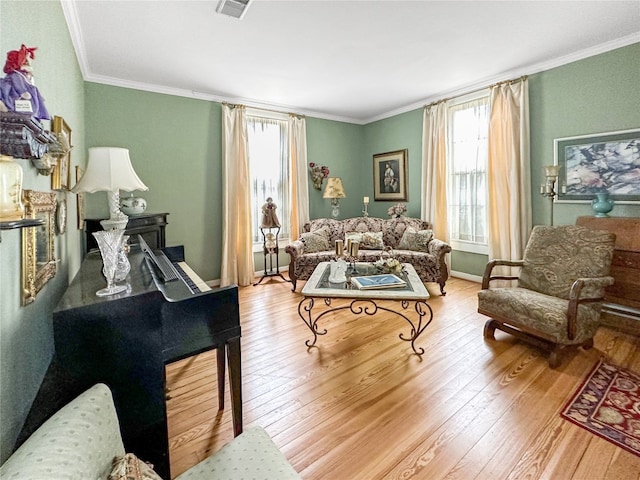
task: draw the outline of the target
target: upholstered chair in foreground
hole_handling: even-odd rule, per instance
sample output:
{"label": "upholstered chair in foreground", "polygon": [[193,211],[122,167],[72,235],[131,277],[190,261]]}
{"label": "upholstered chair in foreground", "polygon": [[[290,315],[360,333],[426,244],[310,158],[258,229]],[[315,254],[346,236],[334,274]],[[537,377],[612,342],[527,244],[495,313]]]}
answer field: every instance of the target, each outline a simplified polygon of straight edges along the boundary
{"label": "upholstered chair in foreground", "polygon": [[[608,232],[591,230],[578,226],[571,225],[554,227],[536,226],[533,230],[525,250],[524,259],[519,261],[493,260],[488,263],[483,278],[482,289],[478,294],[478,312],[490,317],[484,328],[484,338],[493,340],[495,329],[499,329],[551,352],[548,361],[550,367],[555,369],[560,363],[559,352],[568,346],[589,348],[593,347],[593,338],[599,325],[604,288],[614,283],[613,277],[608,276],[614,250],[615,234]],[[521,267],[519,277],[493,274],[494,268],[501,265]],[[490,282],[496,280],[517,280],[517,287],[490,288]]]}

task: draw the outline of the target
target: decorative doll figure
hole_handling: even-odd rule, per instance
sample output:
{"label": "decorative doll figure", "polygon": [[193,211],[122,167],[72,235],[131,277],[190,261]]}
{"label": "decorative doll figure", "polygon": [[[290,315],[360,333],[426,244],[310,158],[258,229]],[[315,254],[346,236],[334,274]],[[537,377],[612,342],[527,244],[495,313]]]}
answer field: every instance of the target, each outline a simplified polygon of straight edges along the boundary
{"label": "decorative doll figure", "polygon": [[280,227],[280,223],[276,215],[276,210],[277,206],[273,202],[272,198],[268,197],[265,204],[262,207],[262,214],[261,227],[264,228]]}
{"label": "decorative doll figure", "polygon": [[24,45],[18,50],[11,51],[7,53],[7,59],[3,70],[8,75],[0,80],[0,111],[27,111],[16,108],[16,101],[25,101],[30,102],[32,115],[39,120],[46,120],[50,118],[43,99],[34,83],[32,63],[36,48],[28,48]]}

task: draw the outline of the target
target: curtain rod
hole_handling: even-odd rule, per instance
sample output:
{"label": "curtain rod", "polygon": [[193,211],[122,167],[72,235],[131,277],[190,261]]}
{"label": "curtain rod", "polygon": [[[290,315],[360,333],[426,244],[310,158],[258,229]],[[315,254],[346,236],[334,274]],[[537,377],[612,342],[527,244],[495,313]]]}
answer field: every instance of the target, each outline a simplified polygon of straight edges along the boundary
{"label": "curtain rod", "polygon": [[429,108],[438,104],[444,102],[457,98],[484,90],[493,88],[494,87],[505,84],[513,84],[517,82],[526,80],[528,77],[527,75],[523,75],[523,76],[513,79],[503,81],[492,84],[488,86],[475,89],[453,97],[449,97],[438,100],[430,103],[424,106],[424,108]]}
{"label": "curtain rod", "polygon": [[273,109],[264,108],[260,107],[248,106],[241,104],[235,104],[228,102],[222,102],[223,105],[227,105],[231,108],[242,107],[265,111],[293,116],[297,118],[305,118],[305,115],[291,112],[286,112],[280,111]]}

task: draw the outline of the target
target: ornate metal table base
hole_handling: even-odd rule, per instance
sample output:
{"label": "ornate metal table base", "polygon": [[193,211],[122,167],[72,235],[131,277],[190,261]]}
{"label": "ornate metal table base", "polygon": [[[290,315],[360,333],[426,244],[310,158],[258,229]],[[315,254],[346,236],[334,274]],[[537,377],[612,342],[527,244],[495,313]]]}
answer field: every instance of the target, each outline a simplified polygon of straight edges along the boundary
{"label": "ornate metal table base", "polygon": [[416,350],[415,341],[433,320],[433,312],[430,306],[423,300],[410,301],[406,300],[400,300],[403,310],[407,310],[412,303],[418,318],[414,321],[402,311],[393,310],[379,305],[372,299],[353,299],[346,305],[331,308],[332,298],[323,298],[323,303],[330,308],[321,312],[314,317],[313,310],[318,297],[305,297],[299,302],[298,311],[300,317],[311,331],[314,336],[313,340],[308,340],[304,343],[310,348],[315,345],[319,335],[324,335],[328,332],[326,328],[321,330],[318,327],[318,323],[325,315],[343,310],[349,310],[355,315],[364,314],[373,316],[380,310],[398,315],[410,324],[411,328],[409,336],[399,333],[399,338],[404,341],[411,342],[411,347],[416,355],[421,356],[426,351],[421,347]]}

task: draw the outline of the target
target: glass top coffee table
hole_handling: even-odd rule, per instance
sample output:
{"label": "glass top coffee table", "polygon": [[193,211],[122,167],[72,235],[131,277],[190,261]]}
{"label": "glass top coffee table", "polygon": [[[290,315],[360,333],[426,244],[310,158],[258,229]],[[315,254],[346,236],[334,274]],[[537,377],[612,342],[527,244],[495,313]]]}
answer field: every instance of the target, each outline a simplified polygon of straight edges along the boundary
{"label": "glass top coffee table", "polygon": [[[322,262],[317,266],[301,292],[304,298],[299,303],[298,314],[314,335],[314,339],[305,341],[307,347],[315,346],[318,336],[327,334],[326,328],[320,330],[317,323],[328,314],[343,310],[349,310],[352,314],[374,316],[379,310],[402,317],[410,326],[409,334],[400,333],[399,338],[410,343],[415,354],[421,356],[424,352],[423,348],[416,349],[415,341],[431,322],[433,318],[433,312],[427,301],[430,295],[411,264],[403,264],[403,271],[395,274],[405,282],[405,286],[379,289],[359,289],[350,282],[350,276],[367,276],[380,274],[371,263],[355,263],[356,273],[350,268],[347,273],[347,282],[337,284],[329,282],[330,268],[331,262]],[[402,309],[390,309],[375,302],[379,300],[391,300],[398,301]],[[349,304],[333,307],[331,299],[353,299]],[[316,302],[317,298],[322,298],[324,302]],[[408,307],[413,306],[414,313]]]}

